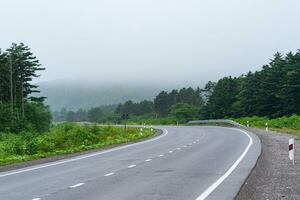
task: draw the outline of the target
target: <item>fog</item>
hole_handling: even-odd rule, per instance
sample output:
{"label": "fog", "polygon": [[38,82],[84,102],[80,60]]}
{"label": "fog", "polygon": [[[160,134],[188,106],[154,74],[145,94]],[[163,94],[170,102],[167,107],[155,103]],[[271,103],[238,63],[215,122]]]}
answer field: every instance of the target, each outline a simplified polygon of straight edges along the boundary
{"label": "fog", "polygon": [[46,69],[39,81],[48,81],[77,80],[91,82],[148,84],[189,85],[197,85],[229,75],[237,76],[252,70],[256,70],[269,61],[273,54],[277,51],[284,53],[297,50],[300,46],[299,36],[300,32],[300,1],[288,0],[218,0],[103,0],[89,0],[85,1],[73,0],[6,0],[0,0],[0,16],[1,20],[0,33],[0,47],[4,49],[10,46],[12,42],[23,42],[30,47]]}

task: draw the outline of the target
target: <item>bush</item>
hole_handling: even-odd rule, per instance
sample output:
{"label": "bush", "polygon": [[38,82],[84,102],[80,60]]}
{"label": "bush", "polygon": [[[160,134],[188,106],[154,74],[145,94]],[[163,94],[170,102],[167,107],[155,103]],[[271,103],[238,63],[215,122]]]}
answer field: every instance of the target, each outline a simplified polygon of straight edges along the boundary
{"label": "bush", "polygon": [[241,124],[246,125],[248,120],[250,124],[250,126],[259,127],[265,127],[265,124],[268,123],[268,126],[272,128],[285,128],[297,130],[300,130],[300,116],[298,115],[293,115],[291,116],[286,116],[278,118],[272,119],[271,119],[264,117],[259,117],[255,116],[251,117],[247,117],[235,119],[234,120]]}
{"label": "bush", "polygon": [[24,117],[22,117],[21,111],[16,108],[13,110],[13,114],[11,113],[11,109],[10,104],[0,104],[0,131],[5,132],[11,132],[19,134],[21,131],[37,132],[41,133],[49,130],[51,123],[52,117],[50,112],[49,107],[41,103],[30,102],[25,104],[24,113]]}
{"label": "bush", "polygon": [[25,160],[29,160],[37,158],[68,153],[71,153],[105,146],[107,145],[123,143],[140,139],[152,135],[151,131],[146,129],[141,136],[139,133],[139,129],[135,128],[128,128],[125,132],[124,128],[108,126],[98,126],[94,125],[90,126],[81,126],[77,124],[64,123],[52,127],[50,131],[41,134],[36,132],[23,132],[16,134],[0,132],[0,165]]}
{"label": "bush", "polygon": [[27,103],[25,107],[25,114],[26,122],[32,126],[37,132],[44,132],[49,130],[51,124],[52,116],[49,107],[41,103],[37,103],[31,102],[33,103]]}

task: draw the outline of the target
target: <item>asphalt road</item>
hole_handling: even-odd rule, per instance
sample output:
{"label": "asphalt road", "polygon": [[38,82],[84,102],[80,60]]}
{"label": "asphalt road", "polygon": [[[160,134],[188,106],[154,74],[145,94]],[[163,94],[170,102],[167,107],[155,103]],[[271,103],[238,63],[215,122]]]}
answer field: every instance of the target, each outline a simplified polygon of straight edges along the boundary
{"label": "asphalt road", "polygon": [[7,200],[39,200],[53,199],[75,200],[79,199],[96,200],[170,200],[231,199],[235,197],[254,165],[260,153],[260,141],[255,135],[238,129],[217,127],[192,126],[190,127],[160,127],[165,131],[161,136],[142,142],[76,157],[68,159],[7,172],[0,173],[0,199]]}

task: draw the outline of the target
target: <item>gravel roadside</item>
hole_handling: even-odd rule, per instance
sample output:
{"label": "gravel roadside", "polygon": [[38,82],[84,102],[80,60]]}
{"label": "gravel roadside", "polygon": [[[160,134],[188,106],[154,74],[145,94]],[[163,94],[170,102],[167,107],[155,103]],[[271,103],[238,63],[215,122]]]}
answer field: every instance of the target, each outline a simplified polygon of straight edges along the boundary
{"label": "gravel roadside", "polygon": [[262,199],[267,200],[279,199],[298,200],[300,199],[300,154],[298,154],[297,147],[300,147],[300,141],[295,139],[295,165],[292,164],[288,157],[288,139],[292,137],[291,135],[273,132],[267,132],[257,129],[248,129],[253,133],[257,134],[261,141],[262,145],[262,153],[255,166],[236,198],[238,200],[253,199],[258,200]]}

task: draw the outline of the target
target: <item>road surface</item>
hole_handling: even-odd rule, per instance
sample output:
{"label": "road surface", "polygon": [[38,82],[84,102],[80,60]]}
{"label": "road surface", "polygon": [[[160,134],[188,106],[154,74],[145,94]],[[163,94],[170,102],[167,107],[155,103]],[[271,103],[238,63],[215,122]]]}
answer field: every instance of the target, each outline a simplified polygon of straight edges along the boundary
{"label": "road surface", "polygon": [[260,141],[254,134],[233,128],[197,126],[177,127],[167,127],[160,127],[164,133],[158,137],[142,142],[89,154],[68,159],[7,172],[0,173],[0,200],[55,200],[59,199],[70,200],[84,199],[91,200],[170,200],[233,199],[255,164],[260,152]]}

